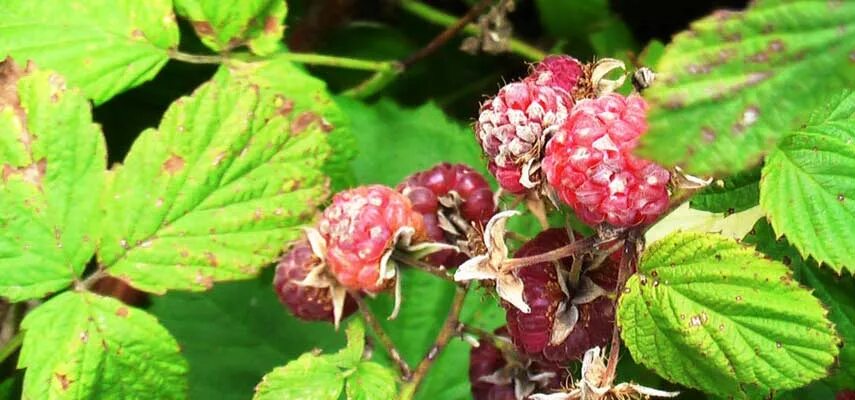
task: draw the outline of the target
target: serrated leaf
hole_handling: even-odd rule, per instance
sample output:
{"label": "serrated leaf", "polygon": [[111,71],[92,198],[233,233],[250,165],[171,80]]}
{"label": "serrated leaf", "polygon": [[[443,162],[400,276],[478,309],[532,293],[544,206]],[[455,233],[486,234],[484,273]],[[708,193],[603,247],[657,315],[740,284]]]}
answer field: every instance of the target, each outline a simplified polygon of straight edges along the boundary
{"label": "serrated leaf", "polygon": [[311,353],[307,353],[293,361],[289,362],[286,366],[277,368],[265,376],[256,388],[253,400],[279,400],[283,399],[296,400],[338,400],[344,386],[344,376],[334,362],[327,356],[319,356]]}
{"label": "serrated leaf", "polygon": [[284,21],[287,10],[286,2],[282,0],[244,0],[234,1],[212,0],[175,0],[175,7],[178,13],[189,20],[204,44],[215,51],[221,52],[230,50],[243,45],[248,45],[254,54],[267,55],[277,50],[284,31]]}
{"label": "serrated leaf", "polygon": [[812,115],[808,125],[782,139],[775,150],[770,154],[764,167],[760,193],[760,202],[778,235],[786,235],[805,257],[813,257],[820,263],[826,263],[839,274],[846,268],[855,273],[855,254],[850,246],[855,239],[855,92],[834,100],[828,107]]}
{"label": "serrated leaf", "polygon": [[272,269],[266,269],[264,274],[253,280],[218,284],[211,291],[200,293],[174,291],[163,296],[153,297],[151,311],[176,338],[189,364],[189,399],[244,400],[266,373],[303,353],[316,348],[331,352],[344,346],[343,333],[334,331],[329,323],[310,323],[298,320],[290,315],[278,301],[272,289]]}
{"label": "serrated leaf", "polygon": [[0,296],[18,301],[40,297],[68,286],[74,278],[78,277],[94,253],[98,224],[98,201],[102,188],[106,163],[105,144],[99,128],[92,121],[89,103],[76,89],[68,90],[63,79],[57,73],[37,69],[32,65],[23,68],[8,59],[0,64]]}
{"label": "serrated leaf", "polygon": [[28,315],[22,323],[25,336],[18,364],[19,368],[27,368],[24,382],[23,399],[91,399],[95,398],[150,399],[185,399],[187,388],[185,376],[187,367],[176,342],[154,317],[144,311],[127,306],[117,300],[85,292],[65,292],[47,302]]}
{"label": "serrated leaf", "polygon": [[745,12],[721,11],[693,23],[690,30],[676,35],[658,64],[656,83],[644,93],[653,107],[649,116],[650,132],[644,136],[641,154],[667,166],[682,165],[688,172],[698,175],[735,173],[759,161],[762,154],[771,149],[771,145],[790,129],[803,113],[823,103],[827,94],[855,84],[855,2],[818,0],[792,1],[766,1],[755,1]]}
{"label": "serrated leaf", "polygon": [[178,46],[179,32],[172,9],[172,2],[168,0],[153,0],[142,2],[135,0],[93,0],[81,1],[53,0],[3,0],[0,4],[0,57],[11,56],[22,61],[33,60],[43,67],[58,71],[68,78],[71,85],[81,87],[85,95],[99,105],[118,93],[152,79],[168,60],[168,51]]}
{"label": "serrated leaf", "polygon": [[329,152],[324,136],[322,122],[313,114],[292,114],[285,96],[269,96],[259,88],[221,74],[187,97],[177,100],[167,111],[158,129],[148,129],[137,139],[115,176],[106,210],[106,221],[98,255],[99,261],[109,273],[142,290],[158,293],[171,289],[204,290],[217,281],[251,277],[263,266],[273,261],[285,243],[299,235],[298,228],[313,217],[317,207],[326,197],[325,179],[320,171]]}
{"label": "serrated leaf", "polygon": [[749,233],[759,219],[764,218],[763,210],[758,206],[742,211],[730,214],[726,213],[715,213],[693,209],[688,203],[684,203],[674,210],[646,231],[644,237],[646,243],[650,244],[662,239],[675,232],[688,232],[715,233],[728,238],[739,240]]}
{"label": "serrated leaf", "polygon": [[855,296],[855,278],[848,276],[840,277],[827,268],[818,266],[814,261],[806,261],[802,259],[797,250],[793,247],[783,238],[777,240],[771,227],[765,220],[761,220],[755,227],[750,235],[746,236],[745,242],[756,245],[758,250],[786,264],[793,270],[795,279],[813,289],[813,295],[821,300],[829,309],[828,318],[833,322],[843,341],[838,360],[831,376],[827,381],[839,389],[851,388],[852,382],[855,382]]}
{"label": "serrated leaf", "polygon": [[759,203],[759,192],[760,168],[753,168],[723,179],[718,179],[692,197],[691,205],[693,209],[719,213],[730,213],[743,211],[755,206]]}
{"label": "serrated leaf", "polygon": [[298,120],[318,122],[332,151],[323,166],[323,172],[331,179],[331,186],[334,191],[342,190],[355,184],[351,163],[357,153],[355,137],[351,130],[348,118],[332,98],[324,81],[315,78],[285,59],[275,57],[264,61],[243,63],[235,60],[229,64],[228,68],[223,67],[219,73],[232,76],[235,80],[260,87],[262,99],[273,99],[282,98],[289,111]]}
{"label": "serrated leaf", "polygon": [[373,362],[363,362],[358,365],[351,375],[348,376],[346,386],[347,400],[382,400],[393,399],[396,394],[396,378],[394,372],[388,368]]}
{"label": "serrated leaf", "polygon": [[347,346],[336,354],[338,359],[341,363],[340,365],[346,368],[356,366],[362,359],[365,346],[365,328],[363,322],[359,319],[353,319],[348,325],[346,329],[347,342]]}
{"label": "serrated leaf", "polygon": [[618,316],[624,342],[635,358],[669,380],[721,396],[754,398],[770,391],[796,388],[827,375],[838,351],[838,339],[821,303],[794,281],[787,267],[780,263],[767,260],[751,249],[718,235],[679,233],[653,244],[643,255],[636,275],[631,277],[619,303]]}

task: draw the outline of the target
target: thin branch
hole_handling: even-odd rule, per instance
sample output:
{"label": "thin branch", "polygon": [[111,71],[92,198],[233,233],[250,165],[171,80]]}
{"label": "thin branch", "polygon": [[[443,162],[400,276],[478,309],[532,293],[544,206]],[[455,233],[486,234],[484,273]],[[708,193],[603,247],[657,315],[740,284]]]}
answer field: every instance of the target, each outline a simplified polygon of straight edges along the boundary
{"label": "thin branch", "polygon": [[393,251],[392,259],[407,265],[417,268],[417,269],[431,274],[456,285],[463,285],[463,283],[454,280],[453,275],[449,274],[448,270],[443,267],[438,267],[421,260],[415,259]]}
{"label": "thin branch", "polygon": [[405,67],[409,67],[421,59],[426,57],[436,51],[460,32],[473,20],[481,14],[494,0],[482,0],[476,4],[464,15],[448,26],[445,30],[438,35],[430,42],[422,48],[405,58],[402,63]]}
{"label": "thin branch", "polygon": [[[438,25],[449,27],[453,26],[458,19],[435,8],[416,0],[401,0],[400,4],[402,9],[428,22]],[[539,61],[547,55],[544,51],[517,39],[512,38],[508,41],[509,51],[518,55],[531,61]],[[481,28],[477,25],[469,22],[461,31],[471,35],[481,35]]]}
{"label": "thin branch", "polygon": [[363,318],[372,330],[392,360],[397,366],[400,372],[402,379],[407,380],[411,375],[410,367],[400,354],[391,338],[385,331],[360,294],[354,291],[348,291],[349,295],[354,299]]}
{"label": "thin branch", "polygon": [[545,262],[549,262],[591,251],[591,249],[614,240],[614,238],[602,239],[596,236],[593,236],[580,240],[547,252],[532,256],[519,258],[513,258],[508,260],[503,263],[502,267],[509,270]]}
{"label": "thin branch", "polygon": [[459,321],[459,317],[462,310],[468,287],[457,287],[449,313],[442,328],[437,336],[433,345],[425,356],[417,366],[415,371],[402,387],[399,399],[404,400],[412,399],[420,384],[426,376],[430,368],[441,353],[452,337],[459,335],[461,331],[461,325]]}
{"label": "thin branch", "polygon": [[[618,299],[623,293],[626,282],[631,274],[630,270],[638,257],[640,234],[637,230],[627,231],[627,236],[623,246],[623,253],[620,261],[616,289],[617,297],[614,302],[614,311],[615,319],[617,318]],[[620,328],[616,320],[615,320],[605,375],[606,385],[610,387],[614,380],[618,363],[621,344],[620,333]]]}
{"label": "thin branch", "polygon": [[11,338],[8,342],[4,344],[2,348],[0,348],[0,365],[9,357],[17,351],[21,346],[23,342],[24,335],[23,331],[18,331],[16,335]]}
{"label": "thin branch", "polygon": [[373,74],[366,80],[354,87],[342,92],[342,95],[358,99],[365,99],[377,93],[394,81],[401,72],[402,71],[397,70],[395,71],[379,71]]}

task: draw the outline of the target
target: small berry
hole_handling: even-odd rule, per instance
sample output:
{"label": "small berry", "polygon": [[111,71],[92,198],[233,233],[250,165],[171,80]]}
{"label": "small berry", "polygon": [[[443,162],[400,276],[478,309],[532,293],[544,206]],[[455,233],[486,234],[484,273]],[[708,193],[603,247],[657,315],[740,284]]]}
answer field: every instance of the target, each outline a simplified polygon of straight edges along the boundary
{"label": "small berry", "polygon": [[561,89],[568,93],[573,94],[577,84],[583,76],[584,73],[582,64],[574,58],[566,55],[550,55],[545,58],[534,67],[532,73],[525,79],[531,81],[539,85],[548,86]]}
{"label": "small berry", "polygon": [[[590,301],[576,305],[578,313],[578,319],[569,334],[559,344],[551,344],[557,310],[571,308],[573,298],[582,294],[579,288],[566,283],[567,293],[562,290],[557,267],[565,273],[571,269],[572,258],[563,258],[556,263],[546,262],[527,266],[516,271],[517,275],[524,283],[524,299],[531,309],[531,313],[524,313],[508,303],[503,302],[510,335],[514,343],[521,352],[550,362],[562,362],[580,359],[586,350],[596,346],[604,346],[610,338],[614,324],[614,302],[607,296],[600,296]],[[526,257],[544,253],[569,244],[570,240],[565,229],[550,229],[543,232],[525,244],[515,253],[515,257]],[[617,266],[613,257],[606,260],[604,264],[595,270],[589,272],[583,264],[582,280],[587,278],[607,292],[615,290],[617,275]]]}
{"label": "small berry", "polygon": [[[300,284],[314,268],[318,267],[321,262],[313,253],[307,241],[300,241],[295,244],[291,250],[283,255],[277,265],[274,280],[274,289],[281,302],[298,318],[309,321],[328,321],[332,322],[334,318],[333,303],[329,289],[307,286]],[[354,312],[356,308],[355,301],[348,295],[345,301],[342,317],[346,317]]]}
{"label": "small berry", "polygon": [[540,182],[539,165],[542,157],[541,150],[547,137],[562,126],[573,104],[573,100],[568,93],[562,90],[540,85],[530,81],[511,83],[501,88],[498,94],[490,100],[482,104],[479,117],[475,127],[475,132],[483,150],[489,159],[489,169],[504,189],[512,193],[521,194],[536,187]]}
{"label": "small berry", "polygon": [[[440,219],[451,220],[456,216],[462,217],[463,222],[480,227],[484,226],[495,211],[493,193],[486,179],[479,173],[466,165],[458,164],[441,163],[427,170],[413,174],[398,186],[398,190],[406,195],[413,204],[413,209],[422,214],[426,231],[430,240],[440,242],[455,244],[457,240],[465,239],[465,232],[450,232],[440,227]],[[468,257],[457,257],[453,250],[444,250],[431,255],[427,260],[433,264],[455,267]]]}
{"label": "small berry", "polygon": [[384,255],[395,247],[398,233],[407,229],[414,235],[413,240],[418,241],[426,238],[427,234],[422,216],[413,207],[409,199],[388,187],[377,185],[369,185],[341,192],[333,197],[332,204],[324,212],[318,226],[320,233],[327,242],[327,261],[334,276],[344,287],[371,292],[381,292],[390,283],[380,277]]}
{"label": "small berry", "polygon": [[639,95],[624,96],[617,94],[610,94],[599,98],[582,100],[578,103],[560,131],[555,134],[546,146],[543,168],[550,186],[554,188],[561,199],[572,207],[582,221],[593,226],[605,222],[617,227],[628,227],[652,222],[667,209],[669,172],[655,163],[636,157],[633,153],[640,138],[647,130],[646,114],[647,104]]}

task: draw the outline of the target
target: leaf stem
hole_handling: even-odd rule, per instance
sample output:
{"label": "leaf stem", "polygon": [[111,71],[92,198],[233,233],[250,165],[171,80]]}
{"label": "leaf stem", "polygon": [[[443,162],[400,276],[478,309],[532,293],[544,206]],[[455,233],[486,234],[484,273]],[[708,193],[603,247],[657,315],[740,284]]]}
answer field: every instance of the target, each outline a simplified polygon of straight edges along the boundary
{"label": "leaf stem", "polygon": [[439,278],[457,285],[462,285],[462,283],[454,280],[453,276],[448,273],[448,270],[443,267],[438,267],[421,260],[418,260],[393,251],[392,258],[394,260],[406,264],[433,275]]}
{"label": "leaf stem", "polygon": [[[458,20],[457,18],[421,2],[417,0],[401,0],[400,4],[402,9],[430,23],[447,27],[453,27]],[[546,57],[547,53],[535,47],[517,39],[511,38],[508,43],[510,51],[518,55],[531,61],[538,61]],[[481,35],[481,29],[478,25],[471,23],[467,23],[461,30],[466,33],[472,35]]]}
{"label": "leaf stem", "polygon": [[417,366],[410,379],[406,380],[401,389],[399,400],[411,400],[415,394],[420,384],[426,376],[430,368],[441,353],[452,337],[460,334],[462,326],[459,321],[459,317],[462,310],[468,286],[457,287],[449,313],[442,328],[438,334],[433,345],[429,350],[426,355]]}
{"label": "leaf stem", "polygon": [[0,348],[0,364],[2,364],[6,359],[17,351],[21,346],[23,342],[24,335],[23,331],[18,331],[11,339]]}
{"label": "leaf stem", "polygon": [[403,60],[402,63],[405,67],[409,67],[421,59],[426,57],[440,48],[451,39],[460,32],[473,20],[482,13],[485,8],[493,2],[493,0],[482,0],[470,8],[466,14],[447,26],[447,28],[438,35],[429,43]]}
{"label": "leaf stem", "polygon": [[218,55],[201,55],[185,53],[181,52],[177,50],[170,50],[167,55],[172,59],[188,63],[197,64],[219,64],[223,63],[226,59],[225,57]]}
{"label": "leaf stem", "polygon": [[365,321],[371,328],[378,340],[392,360],[397,366],[400,372],[402,379],[407,380],[411,375],[410,367],[400,354],[391,338],[382,327],[378,320],[374,315],[361,295],[357,292],[348,290],[349,295],[354,299],[362,316]]}
{"label": "leaf stem", "polygon": [[[402,68],[399,62],[395,61],[378,61],[309,53],[294,53],[282,52],[270,57],[261,58],[257,57],[249,57],[248,59],[254,61],[276,58],[302,64],[325,66],[349,69],[386,72],[399,70]],[[196,64],[221,64],[231,59],[223,55],[201,55],[185,53],[175,50],[169,51],[169,57],[176,60]]]}
{"label": "leaf stem", "polygon": [[575,241],[569,244],[547,252],[532,256],[519,258],[513,258],[508,260],[503,263],[502,268],[509,270],[521,268],[539,263],[548,262],[588,252],[593,248],[615,240],[614,238],[602,239],[597,236],[592,236],[587,238]]}

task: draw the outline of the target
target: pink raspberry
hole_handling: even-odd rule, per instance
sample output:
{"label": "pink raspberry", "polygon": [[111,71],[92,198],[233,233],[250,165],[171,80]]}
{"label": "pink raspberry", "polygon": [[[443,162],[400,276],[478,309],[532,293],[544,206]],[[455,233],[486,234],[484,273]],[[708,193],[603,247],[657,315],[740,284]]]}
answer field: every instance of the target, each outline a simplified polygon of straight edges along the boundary
{"label": "pink raspberry", "polygon": [[669,172],[655,163],[636,157],[633,153],[640,138],[647,130],[646,114],[647,104],[639,95],[624,96],[617,94],[610,94],[599,98],[582,100],[578,103],[560,131],[555,134],[546,146],[543,168],[548,181],[562,200],[571,206],[582,221],[593,226],[605,222],[617,227],[628,227],[652,222],[667,209]]}
{"label": "pink raspberry", "polygon": [[544,142],[551,134],[559,129],[565,121],[574,102],[568,93],[562,90],[536,84],[530,81],[511,83],[503,87],[495,97],[482,104],[478,121],[475,126],[475,132],[483,150],[489,159],[489,169],[504,189],[512,193],[521,194],[536,187],[541,182],[539,169]]}
{"label": "pink raspberry", "polygon": [[332,204],[324,212],[318,226],[320,233],[327,242],[327,260],[332,273],[341,284],[347,288],[375,292],[382,291],[389,282],[380,279],[382,257],[395,246],[396,234],[403,228],[410,228],[414,234],[413,241],[419,241],[426,237],[425,226],[421,215],[414,210],[409,199],[388,187],[377,185],[371,185],[356,188],[338,193],[333,197]]}
{"label": "pink raspberry", "polygon": [[566,55],[550,55],[545,58],[539,63],[535,65],[532,72],[526,79],[536,84],[560,89],[572,95],[574,92],[577,84],[583,76],[584,72],[582,64],[574,58]]}
{"label": "pink raspberry", "polygon": [[[412,203],[415,210],[422,214],[428,237],[433,241],[455,244],[458,239],[466,240],[465,231],[451,232],[440,228],[440,218],[450,221],[459,216],[463,222],[483,227],[495,211],[493,192],[485,178],[479,173],[466,165],[458,164],[441,163],[427,170],[416,173],[407,178],[398,186],[398,190],[406,195]],[[433,265],[457,266],[467,258],[451,250],[444,250],[431,255],[428,259]]]}
{"label": "pink raspberry", "polygon": [[[276,268],[274,280],[274,289],[281,302],[298,318],[309,321],[327,321],[332,322],[334,318],[332,298],[329,289],[300,285],[299,283],[305,279],[311,270],[317,267],[322,262],[313,253],[311,248],[307,241],[301,241],[296,243],[291,250],[282,256]],[[346,296],[342,317],[347,317],[356,310],[356,305],[352,297]]]}
{"label": "pink raspberry", "polygon": [[[566,309],[572,305],[571,300],[581,294],[580,287],[574,287],[567,283],[567,294],[562,290],[555,264],[546,262],[528,266],[517,270],[517,276],[524,282],[524,299],[531,308],[531,313],[524,313],[509,303],[503,302],[510,335],[518,349],[525,354],[551,362],[560,363],[571,360],[580,360],[586,350],[596,346],[604,346],[611,337],[614,324],[614,303],[610,296],[600,296],[577,305],[579,318],[567,337],[559,344],[550,344],[557,310],[562,306]],[[542,232],[533,239],[526,243],[515,253],[515,257],[526,257],[544,253],[571,243],[569,237],[564,229],[553,228]],[[616,286],[618,264],[613,257],[592,272],[587,270],[588,265],[583,265],[582,279],[587,278],[607,292],[613,292]],[[566,258],[558,261],[558,266],[565,273],[571,269],[572,259]]]}

